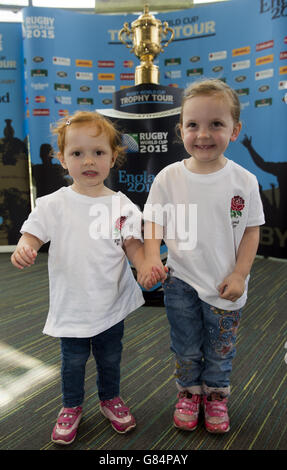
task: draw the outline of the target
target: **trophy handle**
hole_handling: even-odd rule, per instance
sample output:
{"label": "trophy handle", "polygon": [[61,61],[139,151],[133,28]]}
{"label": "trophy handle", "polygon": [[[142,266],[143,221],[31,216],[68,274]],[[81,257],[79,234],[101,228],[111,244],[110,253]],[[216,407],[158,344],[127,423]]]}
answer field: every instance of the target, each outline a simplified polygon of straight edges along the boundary
{"label": "trophy handle", "polygon": [[[128,48],[133,49],[133,46],[129,44],[122,38],[122,34],[125,33],[126,33],[127,37],[128,36],[133,32],[129,29],[127,21],[125,24],[124,22],[124,27],[120,30],[118,35],[121,42]],[[132,53],[132,50],[131,51]]]}
{"label": "trophy handle", "polygon": [[162,32],[165,36],[169,30],[171,34],[169,39],[166,43],[162,44],[163,47],[167,47],[172,41],[174,38],[174,29],[170,27],[169,27],[167,22],[164,22],[163,25],[164,27],[162,31]]}

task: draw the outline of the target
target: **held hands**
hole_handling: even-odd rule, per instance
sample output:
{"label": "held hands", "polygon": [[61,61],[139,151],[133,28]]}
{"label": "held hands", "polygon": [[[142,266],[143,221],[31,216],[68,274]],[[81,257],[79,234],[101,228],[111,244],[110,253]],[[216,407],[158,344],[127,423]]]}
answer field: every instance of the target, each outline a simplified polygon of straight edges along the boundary
{"label": "held hands", "polygon": [[13,265],[19,269],[23,269],[24,267],[28,267],[34,264],[35,259],[37,255],[37,251],[29,245],[25,244],[26,245],[17,246],[11,257],[11,261]]}
{"label": "held hands", "polygon": [[152,288],[156,284],[159,282],[164,282],[167,277],[167,273],[166,275],[167,268],[163,266],[161,260],[156,260],[150,259],[152,260],[146,260],[138,271],[137,276],[138,283],[144,288],[148,290]]}
{"label": "held hands", "polygon": [[245,279],[241,274],[234,272],[233,273],[226,277],[218,287],[219,295],[222,298],[234,302],[243,295],[245,288]]}

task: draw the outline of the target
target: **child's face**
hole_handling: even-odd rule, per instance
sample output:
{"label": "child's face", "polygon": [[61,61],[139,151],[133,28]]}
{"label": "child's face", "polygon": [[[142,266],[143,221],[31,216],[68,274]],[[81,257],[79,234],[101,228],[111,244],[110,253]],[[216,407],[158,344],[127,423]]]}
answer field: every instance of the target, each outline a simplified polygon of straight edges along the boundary
{"label": "child's face", "polygon": [[112,149],[107,135],[104,133],[97,135],[98,130],[94,123],[81,123],[77,124],[73,124],[66,129],[64,154],[57,154],[63,167],[68,170],[69,174],[73,179],[73,187],[76,191],[86,195],[97,196],[101,195],[105,187],[104,180],[108,177],[110,170],[114,165],[117,155]]}
{"label": "child's face", "polygon": [[235,124],[231,114],[230,104],[228,100],[219,95],[213,95],[209,96],[199,96],[190,98],[185,102],[183,110],[183,121],[181,129],[181,134],[186,151],[194,158],[198,167],[207,169],[217,161],[221,162],[224,158],[224,153],[230,141],[235,141],[239,134],[241,127],[240,123]]}

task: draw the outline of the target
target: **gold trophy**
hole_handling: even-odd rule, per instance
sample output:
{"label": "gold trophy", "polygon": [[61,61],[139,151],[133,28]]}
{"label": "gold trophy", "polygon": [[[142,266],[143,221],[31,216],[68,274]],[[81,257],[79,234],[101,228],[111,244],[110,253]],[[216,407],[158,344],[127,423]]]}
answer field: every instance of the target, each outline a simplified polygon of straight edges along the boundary
{"label": "gold trophy", "polygon": [[[153,64],[153,60],[159,53],[164,52],[164,47],[167,47],[174,38],[174,30],[168,26],[167,22],[163,23],[150,14],[148,5],[144,5],[144,13],[136,20],[132,22],[130,31],[128,23],[124,23],[124,27],[119,31],[119,38],[121,42],[131,49],[140,60],[141,65],[137,66],[135,70],[135,85],[144,84],[159,84],[159,68]],[[131,37],[133,43],[133,47],[122,38],[123,33]],[[169,31],[171,34],[167,42],[161,45],[161,40],[163,35],[167,35]]]}

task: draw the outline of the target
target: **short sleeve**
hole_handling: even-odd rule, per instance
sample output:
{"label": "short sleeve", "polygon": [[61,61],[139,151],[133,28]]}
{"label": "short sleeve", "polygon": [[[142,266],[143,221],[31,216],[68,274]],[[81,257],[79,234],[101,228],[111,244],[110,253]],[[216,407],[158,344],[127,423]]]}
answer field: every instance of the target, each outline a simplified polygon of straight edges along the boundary
{"label": "short sleeve", "polygon": [[124,240],[129,238],[133,238],[143,240],[142,233],[142,214],[138,207],[127,198],[125,198],[122,203],[121,211],[121,215],[115,224],[119,225],[116,227],[120,230],[123,241]]}
{"label": "short sleeve", "polygon": [[164,201],[167,200],[163,190],[164,185],[161,182],[160,175],[158,175],[152,184],[146,203],[144,207],[143,216],[144,220],[147,221],[153,222],[164,227],[165,223],[165,205]]}
{"label": "short sleeve", "polygon": [[40,239],[43,243],[47,243],[50,239],[49,234],[48,236],[49,230],[47,224],[48,217],[46,205],[42,198],[36,199],[36,207],[33,209],[28,218],[23,224],[20,230],[21,234],[28,233],[35,236]]}
{"label": "short sleeve", "polygon": [[265,219],[264,215],[263,206],[260,195],[258,182],[255,176],[253,175],[254,176],[252,187],[250,194],[249,207],[247,225],[247,227],[257,226],[262,225],[265,223]]}

